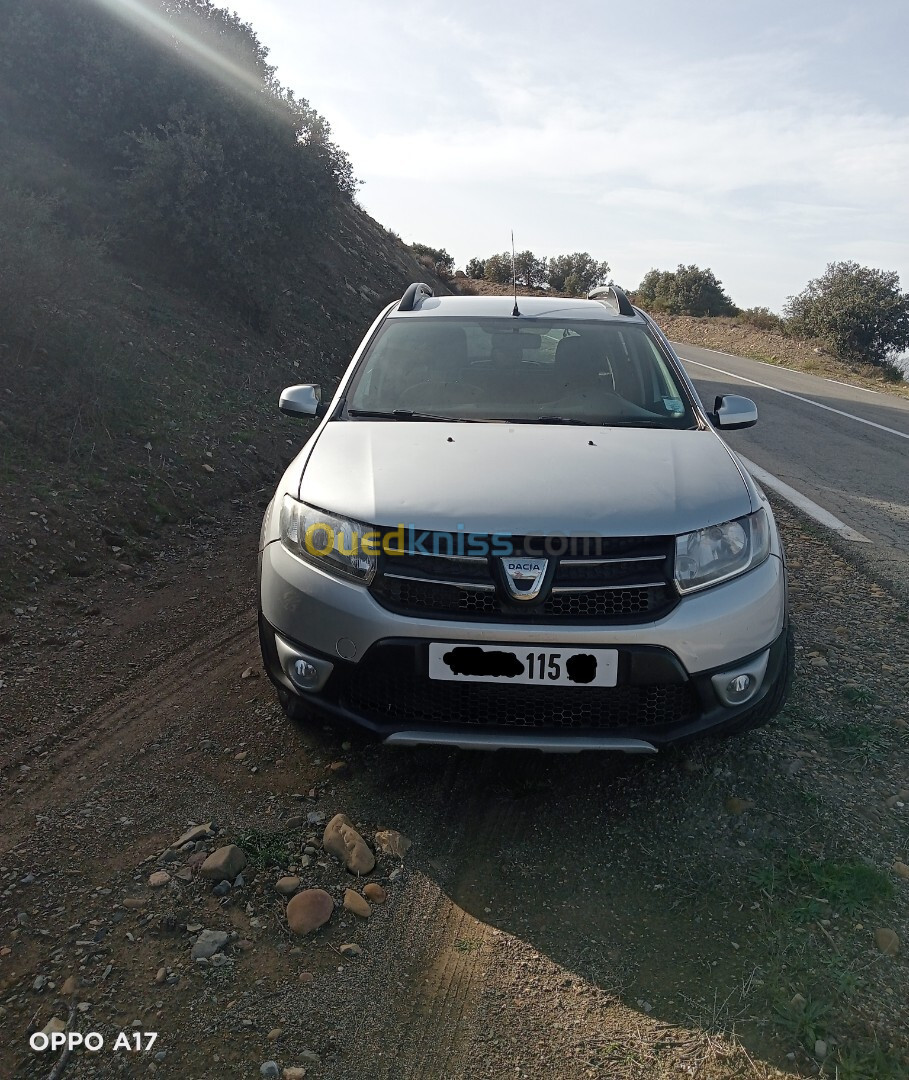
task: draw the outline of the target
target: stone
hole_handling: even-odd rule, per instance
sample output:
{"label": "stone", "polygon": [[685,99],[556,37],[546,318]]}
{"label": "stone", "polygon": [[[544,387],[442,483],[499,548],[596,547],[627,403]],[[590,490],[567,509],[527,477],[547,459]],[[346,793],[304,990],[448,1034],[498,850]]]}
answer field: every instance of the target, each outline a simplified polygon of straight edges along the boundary
{"label": "stone", "polygon": [[275,1080],[280,1077],[280,1070],[276,1062],[272,1061],[265,1061],[260,1067],[260,1075],[269,1080]]}
{"label": "stone", "polygon": [[219,848],[205,859],[201,866],[200,873],[202,877],[216,882],[231,881],[247,866],[247,859],[242,849],[236,845],[230,844]]}
{"label": "stone", "polygon": [[283,827],[288,830],[292,830],[300,828],[306,823],[306,819],[304,815],[300,814],[295,814],[287,818],[283,823]]}
{"label": "stone", "polygon": [[368,874],[375,868],[375,857],[348,817],[343,814],[337,814],[326,825],[323,838],[323,848],[342,862],[349,872],[356,874]]}
{"label": "stone", "polygon": [[148,880],[149,887],[154,888],[160,888],[167,885],[171,881],[171,876],[167,871],[161,870],[151,874]]}
{"label": "stone", "polygon": [[879,928],[874,931],[874,937],[875,943],[880,952],[889,956],[894,956],[898,954],[900,947],[900,941],[896,932],[889,928]]}
{"label": "stone", "polygon": [[898,860],[894,862],[893,867],[894,872],[899,876],[905,879],[909,879],[909,865],[901,861]]}
{"label": "stone", "polygon": [[795,1012],[803,1012],[807,1002],[804,996],[799,993],[795,993],[790,1001],[790,1008]]}
{"label": "stone", "polygon": [[306,1073],[305,1068],[299,1067],[285,1067],[282,1073],[283,1080],[304,1080]]}
{"label": "stone", "polygon": [[125,898],[122,902],[122,906],[128,910],[138,910],[143,909],[146,905],[146,900],[143,898]]}
{"label": "stone", "polygon": [[57,1017],[52,1017],[42,1030],[42,1033],[46,1035],[52,1035],[56,1033],[63,1033],[66,1031],[67,1027],[66,1023]]}
{"label": "stone", "polygon": [[259,677],[260,673],[255,667],[248,667],[241,673],[241,679],[246,680]]}
{"label": "stone", "polygon": [[411,840],[396,830],[383,830],[375,833],[375,842],[378,849],[383,853],[398,858],[403,858],[412,845]]}
{"label": "stone", "polygon": [[171,844],[171,849],[176,849],[181,847],[186,843],[199,841],[211,837],[214,833],[213,824],[210,822],[205,824],[195,825],[190,828]]}
{"label": "stone", "polygon": [[367,918],[371,915],[371,908],[368,902],[358,893],[351,889],[346,889],[344,895],[343,904],[345,908],[360,917]]}
{"label": "stone", "polygon": [[340,760],[330,762],[328,769],[332,774],[343,777],[348,775],[350,771],[350,767],[347,761]]}
{"label": "stone", "polygon": [[310,985],[314,980],[314,974],[309,971],[302,971],[298,977],[298,981],[303,985]]}
{"label": "stone", "polygon": [[733,815],[741,815],[753,805],[750,801],[735,797],[726,798],[725,805],[727,812]]}
{"label": "stone", "polygon": [[165,982],[166,978],[166,968],[162,966],[158,968],[154,980],[156,984],[161,985]]}
{"label": "stone", "polygon": [[229,880],[223,880],[214,886],[211,894],[219,898],[222,898],[228,895],[231,889],[231,884]]}
{"label": "stone", "polygon": [[283,1028],[274,1028],[269,1032],[267,1036],[267,1040],[273,1042],[277,1041],[281,1036],[283,1032]]}
{"label": "stone", "polygon": [[363,950],[358,944],[352,943],[344,943],[339,946],[339,951],[342,956],[357,956],[361,955]]}
{"label": "stone", "polygon": [[814,1052],[815,1056],[818,1061],[823,1061],[826,1059],[828,1050],[826,1041],[821,1039],[816,1039],[814,1046]]}
{"label": "stone", "polygon": [[80,983],[78,976],[69,976],[64,982],[61,988],[61,995],[65,997],[72,996],[78,990]]}
{"label": "stone", "polygon": [[205,929],[201,932],[191,950],[191,959],[196,960],[202,958],[206,959],[221,951],[227,943],[229,936],[228,932]]}
{"label": "stone", "polygon": [[375,904],[384,904],[387,898],[386,890],[377,882],[369,882],[364,886],[363,891],[364,896],[371,902]]}
{"label": "stone", "polygon": [[176,880],[186,883],[193,881],[193,871],[191,867],[185,866],[180,869],[174,876]]}
{"label": "stone", "polygon": [[299,887],[301,883],[301,879],[296,876],[283,876],[275,884],[275,890],[280,894],[286,896],[292,895]]}
{"label": "stone", "polygon": [[334,909],[334,901],[329,893],[321,889],[306,889],[293,896],[287,904],[286,915],[289,929],[295,934],[305,935],[325,924],[332,916]]}

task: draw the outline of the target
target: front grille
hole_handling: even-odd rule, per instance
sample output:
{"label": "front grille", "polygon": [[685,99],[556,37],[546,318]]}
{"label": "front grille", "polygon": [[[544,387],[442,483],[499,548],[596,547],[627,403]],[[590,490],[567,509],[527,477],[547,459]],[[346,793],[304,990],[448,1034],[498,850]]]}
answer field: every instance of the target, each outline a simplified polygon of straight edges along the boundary
{"label": "front grille", "polygon": [[[574,538],[565,554],[549,557],[554,567],[537,602],[514,601],[508,594],[497,557],[477,558],[409,553],[384,556],[370,590],[377,601],[391,611],[426,618],[553,624],[618,624],[651,621],[668,613],[680,599],[671,581],[673,537],[622,538]],[[552,544],[538,537],[514,539],[516,554],[553,550]]]}
{"label": "front grille", "polygon": [[610,730],[652,728],[695,720],[699,706],[691,683],[633,686],[573,688],[533,687],[435,681],[414,672],[393,671],[388,664],[380,665],[367,659],[353,669],[342,691],[340,703],[355,713],[380,724],[411,725],[457,725],[491,727]]}

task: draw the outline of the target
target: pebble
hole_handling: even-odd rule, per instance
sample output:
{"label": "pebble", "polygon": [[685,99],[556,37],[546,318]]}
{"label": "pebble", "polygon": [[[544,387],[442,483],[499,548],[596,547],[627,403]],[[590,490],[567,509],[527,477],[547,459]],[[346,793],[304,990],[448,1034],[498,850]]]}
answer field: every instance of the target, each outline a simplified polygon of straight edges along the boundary
{"label": "pebble", "polygon": [[293,896],[287,904],[286,915],[289,928],[295,934],[304,935],[327,923],[334,911],[334,901],[330,894],[320,889],[306,889]]}
{"label": "pebble", "polygon": [[48,980],[47,976],[43,975],[37,975],[31,987],[36,992],[41,992],[47,984]]}
{"label": "pebble", "polygon": [[304,1080],[307,1071],[301,1067],[285,1067],[282,1073],[283,1080]]}
{"label": "pebble", "polygon": [[166,978],[166,968],[162,966],[157,971],[154,980],[156,984],[160,985],[164,983]]}
{"label": "pebble", "polygon": [[821,1061],[825,1060],[827,1053],[827,1044],[825,1040],[817,1039],[814,1045],[814,1053],[817,1060]]}
{"label": "pebble", "polygon": [[348,762],[341,760],[330,762],[328,767],[329,771],[338,776],[348,776],[350,769]]}
{"label": "pebble", "polygon": [[189,866],[185,866],[178,871],[174,876],[176,880],[183,882],[191,882],[193,878],[193,871]]}
{"label": "pebble", "polygon": [[270,1078],[273,1080],[280,1077],[280,1071],[276,1062],[272,1061],[265,1061],[260,1067],[260,1075],[265,1078]]}
{"label": "pebble", "polygon": [[179,837],[170,847],[174,849],[179,848],[183,845],[190,842],[194,842],[208,838],[212,836],[214,831],[212,823],[210,822],[205,824],[195,825],[190,828]]}
{"label": "pebble", "polygon": [[236,845],[230,844],[219,848],[205,859],[201,866],[200,873],[202,877],[217,882],[233,880],[247,866],[247,859],[242,849]]}
{"label": "pebble", "polygon": [[358,944],[352,943],[347,943],[339,945],[339,951],[342,956],[357,956],[361,955],[363,950]]}
{"label": "pebble", "polygon": [[283,1028],[274,1028],[269,1032],[267,1036],[267,1040],[273,1042],[277,1041],[283,1033]]}
{"label": "pebble", "polygon": [[209,958],[221,951],[228,940],[229,936],[227,932],[205,929],[199,935],[196,942],[192,947],[191,954],[191,959]]}
{"label": "pebble", "polygon": [[62,1033],[66,1031],[67,1023],[56,1017],[52,1017],[42,1030],[42,1034],[51,1035],[55,1033]]}
{"label": "pebble", "polygon": [[245,680],[253,678],[259,678],[260,672],[256,668],[252,667],[248,667],[243,671],[241,675],[241,679]]}
{"label": "pebble", "polygon": [[348,817],[343,814],[337,814],[330,820],[325,829],[323,840],[323,848],[342,862],[349,872],[356,874],[368,874],[375,868],[375,857]]}
{"label": "pebble", "polygon": [[351,889],[347,889],[344,894],[344,898],[343,902],[344,908],[350,911],[360,917],[367,918],[371,915],[371,908],[368,902],[358,893]]}
{"label": "pebble", "polygon": [[154,888],[159,888],[167,885],[171,881],[171,876],[167,871],[161,870],[151,874],[148,880],[149,887]]}
{"label": "pebble", "polygon": [[893,867],[894,872],[899,876],[905,879],[909,879],[909,865],[901,861],[898,860],[894,862]]}
{"label": "pebble", "polygon": [[286,896],[292,895],[298,888],[301,883],[301,879],[296,876],[283,876],[275,884],[275,890],[280,894]]}
{"label": "pebble", "polygon": [[750,801],[735,797],[726,798],[725,807],[728,813],[735,815],[741,815],[753,805]]}
{"label": "pebble", "polygon": [[300,828],[306,823],[306,819],[304,815],[300,814],[289,816],[283,823],[283,827],[288,830],[292,830]]}
{"label": "pebble", "polygon": [[403,858],[412,845],[411,840],[396,830],[383,830],[375,833],[375,842],[378,849],[385,854],[399,858]]}
{"label": "pebble", "polygon": [[314,980],[314,974],[309,971],[302,971],[298,977],[298,981],[303,985],[310,985]]}
{"label": "pebble", "polygon": [[900,947],[900,941],[896,932],[889,928],[877,928],[874,933],[874,937],[875,943],[880,952],[889,956],[894,956],[898,954]]}
{"label": "pebble", "polygon": [[304,848],[304,854],[311,857],[314,856],[318,853],[318,849],[311,844],[307,844]]}
{"label": "pebble", "polygon": [[79,987],[79,977],[70,975],[64,982],[61,988],[61,996],[68,997],[75,993]]}
{"label": "pebble", "polygon": [[143,898],[133,898],[129,897],[122,900],[122,905],[125,909],[132,910],[136,910],[143,909],[146,905],[146,900]]}
{"label": "pebble", "polygon": [[369,882],[364,886],[363,891],[364,896],[370,901],[375,904],[384,904],[387,898],[386,890],[377,882]]}
{"label": "pebble", "polygon": [[215,885],[212,891],[213,895],[220,898],[227,896],[231,889],[231,885],[229,880],[224,880]]}

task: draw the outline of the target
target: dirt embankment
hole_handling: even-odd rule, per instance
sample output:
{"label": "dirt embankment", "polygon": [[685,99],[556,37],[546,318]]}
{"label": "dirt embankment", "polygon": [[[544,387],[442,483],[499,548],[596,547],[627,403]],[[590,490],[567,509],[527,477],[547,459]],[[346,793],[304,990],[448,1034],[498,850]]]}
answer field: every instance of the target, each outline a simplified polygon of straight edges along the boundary
{"label": "dirt embankment", "polygon": [[[76,579],[5,624],[0,682],[0,1078],[48,1076],[58,1055],[30,1053],[27,1037],[54,1020],[104,1035],[104,1050],[71,1056],[63,1080],[155,1075],[174,1079],[279,1076],[282,1069],[305,1069],[307,1080],[498,1080],[511,1076],[548,1080],[729,1080],[818,1076],[902,1080],[909,1068],[909,1021],[904,998],[909,966],[909,781],[906,771],[909,634],[904,608],[840,558],[814,530],[777,508],[789,554],[798,649],[795,694],[780,720],[749,736],[644,758],[386,750],[354,735],[288,725],[260,668],[256,645],[254,578],[257,514],[242,513],[233,532],[200,527],[188,554],[139,567],[135,574]],[[339,811],[347,814],[378,858],[375,870],[352,875],[322,846],[325,824]],[[324,889],[333,902],[329,922],[313,934],[296,936],[287,928],[286,893],[309,888]],[[245,852],[242,874],[223,885],[200,873],[200,860],[230,842]],[[397,829],[414,842],[403,858],[383,852],[374,836]],[[158,1034],[149,1051],[113,1049],[123,1031]],[[347,889],[373,896],[367,918],[343,906]],[[173,847],[190,824],[210,822],[214,829]]]}

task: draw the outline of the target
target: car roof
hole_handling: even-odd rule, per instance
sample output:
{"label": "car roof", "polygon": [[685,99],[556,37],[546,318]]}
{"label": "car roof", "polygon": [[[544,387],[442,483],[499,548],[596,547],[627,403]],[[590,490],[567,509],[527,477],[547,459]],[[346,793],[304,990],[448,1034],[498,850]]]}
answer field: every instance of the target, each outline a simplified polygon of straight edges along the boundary
{"label": "car roof", "polygon": [[[388,313],[388,317],[397,319],[454,316],[492,318],[513,317],[516,298],[512,295],[490,296],[472,296],[450,295],[425,297],[411,310],[403,311],[395,307]],[[542,296],[519,296],[516,300],[520,316],[562,320],[578,320],[629,323],[643,323],[643,316],[636,310],[635,316],[621,315],[611,305],[597,300]]]}

